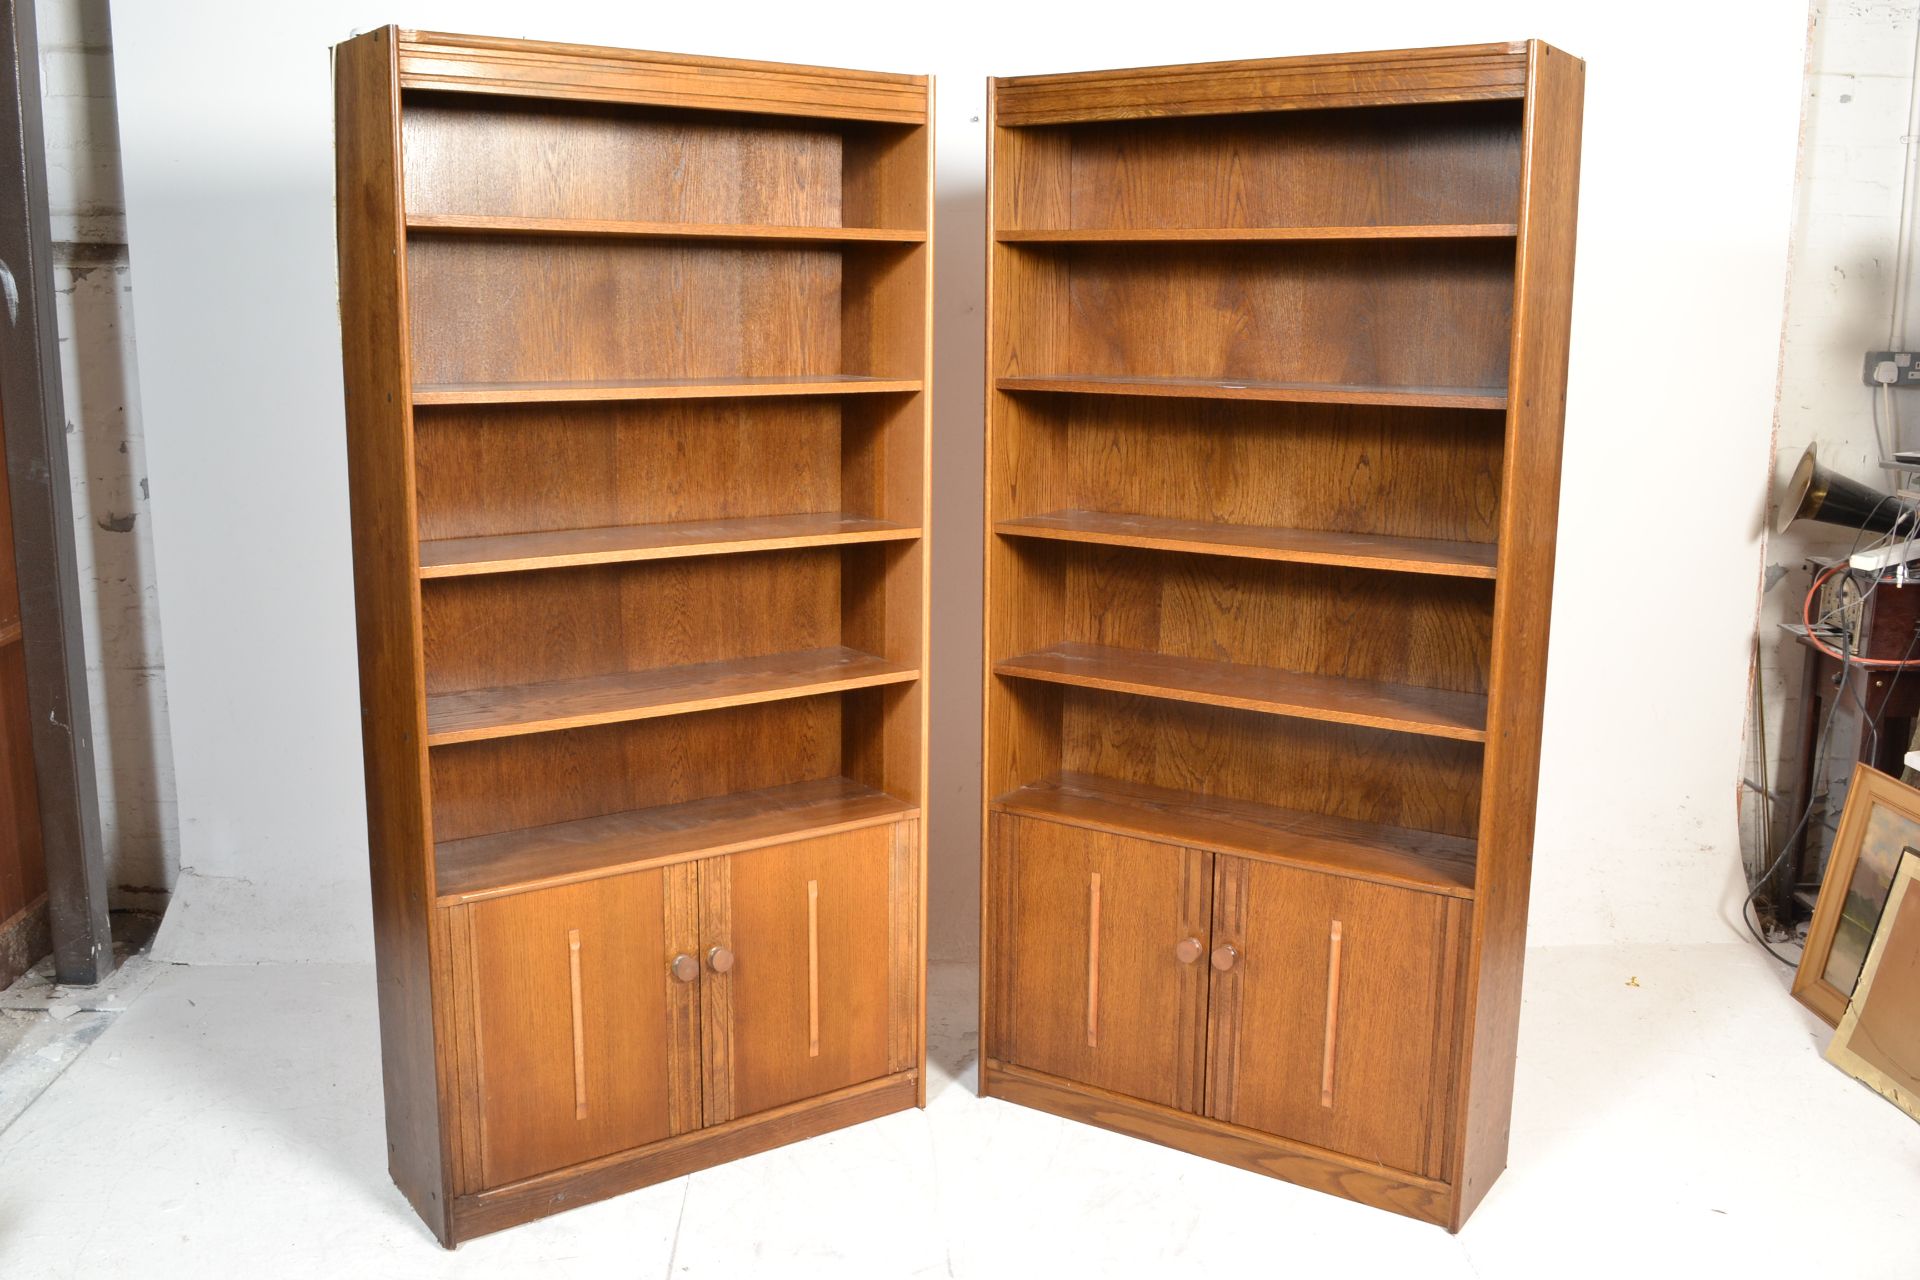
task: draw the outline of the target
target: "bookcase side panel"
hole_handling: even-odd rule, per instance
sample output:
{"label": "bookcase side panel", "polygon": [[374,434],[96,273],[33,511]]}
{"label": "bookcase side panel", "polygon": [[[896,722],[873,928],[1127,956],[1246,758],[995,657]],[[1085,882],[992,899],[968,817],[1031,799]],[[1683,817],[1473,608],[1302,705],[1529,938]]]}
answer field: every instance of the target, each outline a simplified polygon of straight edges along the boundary
{"label": "bookcase side panel", "polygon": [[390,1174],[441,1240],[450,1240],[448,1167],[451,1161],[440,1106],[442,1060],[436,1052],[436,1022],[452,1018],[447,1002],[436,997],[434,920],[420,604],[418,593],[397,71],[394,28],[382,28],[339,46],[335,67],[340,285],[362,716],[378,991]]}
{"label": "bookcase side panel", "polygon": [[1512,1103],[1544,699],[1571,316],[1584,63],[1536,41],[1530,46],[1520,233],[1518,248],[1499,561],[1474,928],[1469,957],[1467,1034],[1457,1114],[1463,1127],[1454,1151],[1454,1229],[1464,1222],[1505,1165]]}

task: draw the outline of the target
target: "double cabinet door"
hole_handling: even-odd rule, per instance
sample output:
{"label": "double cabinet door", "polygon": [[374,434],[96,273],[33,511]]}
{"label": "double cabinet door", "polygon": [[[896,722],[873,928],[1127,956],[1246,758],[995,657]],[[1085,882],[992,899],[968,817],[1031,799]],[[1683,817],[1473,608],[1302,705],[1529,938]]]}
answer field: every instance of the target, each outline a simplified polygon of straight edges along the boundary
{"label": "double cabinet door", "polygon": [[1459,899],[1231,855],[1150,842],[1036,819],[997,814],[993,819],[993,938],[990,1055],[1005,1063],[1421,1175],[1442,1177],[1446,1112],[1456,1037],[1465,906]]}
{"label": "double cabinet door", "polygon": [[743,1117],[907,1069],[917,1058],[915,822],[883,826],[448,907],[466,1190],[488,1189]]}

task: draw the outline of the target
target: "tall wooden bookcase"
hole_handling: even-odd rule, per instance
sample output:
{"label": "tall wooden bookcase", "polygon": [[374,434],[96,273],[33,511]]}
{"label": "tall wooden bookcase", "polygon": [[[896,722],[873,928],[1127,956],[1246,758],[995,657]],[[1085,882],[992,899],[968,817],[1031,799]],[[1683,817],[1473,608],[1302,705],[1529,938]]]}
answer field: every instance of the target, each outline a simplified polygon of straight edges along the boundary
{"label": "tall wooden bookcase", "polygon": [[1505,1165],[1547,647],[1572,276],[1583,63],[1540,42],[1000,79],[990,89],[983,1091],[1458,1229]]}
{"label": "tall wooden bookcase", "polygon": [[926,78],[383,29],[336,49],[340,280],[367,788],[390,1164],[394,1179],[445,1244],[924,1101],[922,807],[925,779],[930,89]]}

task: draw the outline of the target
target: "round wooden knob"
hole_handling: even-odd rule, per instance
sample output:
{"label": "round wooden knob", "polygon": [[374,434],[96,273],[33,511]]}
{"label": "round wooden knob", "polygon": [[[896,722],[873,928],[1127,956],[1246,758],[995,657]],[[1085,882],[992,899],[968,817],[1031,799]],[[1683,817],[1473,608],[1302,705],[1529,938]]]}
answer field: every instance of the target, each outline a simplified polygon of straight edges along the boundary
{"label": "round wooden knob", "polygon": [[729,948],[722,946],[713,946],[708,953],[708,964],[715,973],[724,974],[730,971],[735,961],[735,955]]}
{"label": "round wooden knob", "polygon": [[697,978],[699,971],[698,962],[690,955],[682,953],[675,956],[670,963],[670,972],[675,979],[682,982],[689,982]]}
{"label": "round wooden knob", "polygon": [[1176,959],[1183,964],[1191,964],[1197,961],[1203,952],[1203,946],[1197,938],[1189,937],[1177,943],[1174,949]]}
{"label": "round wooden knob", "polygon": [[1231,969],[1237,961],[1239,953],[1236,947],[1229,943],[1224,943],[1214,949],[1211,955],[1211,963],[1213,968],[1218,971],[1225,972]]}

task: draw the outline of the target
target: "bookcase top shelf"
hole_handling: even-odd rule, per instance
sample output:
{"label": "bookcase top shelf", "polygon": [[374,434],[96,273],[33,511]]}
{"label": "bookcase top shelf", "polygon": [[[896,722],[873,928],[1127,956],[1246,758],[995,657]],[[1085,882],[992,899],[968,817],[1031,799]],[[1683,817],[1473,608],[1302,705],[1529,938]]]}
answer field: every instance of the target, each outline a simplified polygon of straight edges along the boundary
{"label": "bookcase top shelf", "polygon": [[886,824],[917,813],[914,805],[841,776],[749,791],[438,843],[435,850],[437,899],[445,905],[572,883],[608,875]]}
{"label": "bookcase top shelf", "polygon": [[1215,243],[1368,240],[1473,239],[1503,239],[1517,236],[1517,223],[1475,223],[1351,226],[1108,228],[1002,229],[996,234],[999,242],[1015,244],[1144,243],[1168,242],[1201,244]]}
{"label": "bookcase top shelf", "polygon": [[426,90],[558,100],[573,100],[904,124],[926,123],[928,77],[629,50],[597,46],[520,40],[403,29],[398,31],[399,84],[402,90]]}
{"label": "bookcase top shelf", "polygon": [[1253,801],[1214,796],[1068,771],[997,797],[993,810],[1170,844],[1246,855],[1455,897],[1472,898],[1474,891],[1475,843],[1470,839],[1293,810]]}
{"label": "bookcase top shelf", "polygon": [[426,540],[420,542],[420,573],[428,579],[653,560],[917,539],[921,529],[843,512],[828,512],[669,522]]}
{"label": "bookcase top shelf", "polygon": [[1165,66],[1097,72],[1003,78],[994,81],[995,121],[1000,126],[1030,126],[1095,121],[1521,98],[1525,95],[1529,54],[1540,42],[1520,42]]}
{"label": "bookcase top shelf", "polygon": [[407,215],[409,231],[430,233],[639,239],[728,240],[817,243],[925,243],[926,233],[920,229],[658,221],[561,217],[538,217],[468,213],[420,213]]}
{"label": "bookcase top shelf", "polygon": [[918,669],[841,645],[813,650],[430,695],[427,699],[428,746],[436,746],[615,723],[839,692],[918,679]]}
{"label": "bookcase top shelf", "polygon": [[413,387],[413,403],[417,406],[465,404],[651,400],[915,393],[922,389],[921,380],[819,374],[736,378],[682,378],[634,380],[583,380],[426,384]]}
{"label": "bookcase top shelf", "polygon": [[995,525],[996,532],[1006,536],[1264,560],[1351,567],[1490,580],[1496,576],[1497,546],[1488,543],[1204,522],[1135,514],[1069,510],[1002,521]]}
{"label": "bookcase top shelf", "polygon": [[996,389],[1012,392],[1037,392],[1364,405],[1490,409],[1505,410],[1508,396],[1503,387],[1382,386],[1378,385],[1286,382],[1180,377],[1141,377],[1078,375],[1044,376],[1010,376],[996,379]]}
{"label": "bookcase top shelf", "polygon": [[1069,642],[997,662],[992,670],[1003,676],[1308,719],[1363,726],[1473,742],[1485,742],[1486,698],[1480,695],[1181,656],[1103,645]]}

